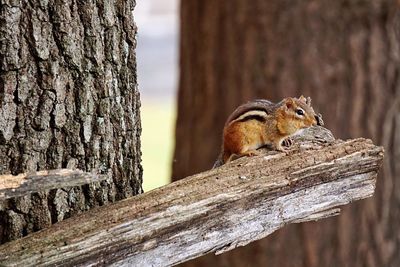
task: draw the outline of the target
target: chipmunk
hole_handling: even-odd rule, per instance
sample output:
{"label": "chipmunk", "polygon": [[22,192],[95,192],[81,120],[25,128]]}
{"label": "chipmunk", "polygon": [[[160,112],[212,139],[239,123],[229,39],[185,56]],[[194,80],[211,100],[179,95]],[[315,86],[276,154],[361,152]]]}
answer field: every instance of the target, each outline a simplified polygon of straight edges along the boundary
{"label": "chipmunk", "polygon": [[299,98],[293,98],[289,97],[276,104],[262,99],[251,101],[240,106],[229,116],[224,126],[223,133],[223,143],[220,155],[215,163],[213,168],[217,167],[231,161],[234,156],[250,156],[257,155],[260,153],[255,149],[268,145],[274,150],[285,151],[282,145],[283,140],[287,146],[291,145],[291,140],[289,137],[302,129],[317,125],[323,125],[322,116],[316,114],[311,106],[311,98],[302,96]]}

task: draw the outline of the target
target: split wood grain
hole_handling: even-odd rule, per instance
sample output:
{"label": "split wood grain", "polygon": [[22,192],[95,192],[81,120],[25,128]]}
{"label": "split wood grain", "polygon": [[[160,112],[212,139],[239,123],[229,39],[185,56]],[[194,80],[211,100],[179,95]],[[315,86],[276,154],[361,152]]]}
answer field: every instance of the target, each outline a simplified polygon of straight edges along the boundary
{"label": "split wood grain", "polygon": [[97,182],[107,179],[107,176],[87,173],[80,170],[60,169],[55,170],[43,171],[22,174],[14,176],[12,175],[0,175],[0,200],[27,195],[33,193],[60,188],[64,188]]}

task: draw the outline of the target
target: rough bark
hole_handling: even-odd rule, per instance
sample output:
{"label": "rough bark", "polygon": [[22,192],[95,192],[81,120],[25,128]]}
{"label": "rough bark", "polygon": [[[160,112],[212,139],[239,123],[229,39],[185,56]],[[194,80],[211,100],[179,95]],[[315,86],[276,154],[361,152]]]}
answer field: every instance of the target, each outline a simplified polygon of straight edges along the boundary
{"label": "rough bark", "polygon": [[132,15],[135,2],[118,0],[83,1],[79,0],[65,1],[22,1],[1,0],[0,12],[0,174],[16,174],[47,169],[76,168],[90,172],[94,170],[109,177],[99,186],[75,187],[71,189],[36,193],[30,196],[0,202],[0,243],[17,238],[87,209],[137,194],[141,192],[140,135],[139,97],[137,89],[135,52],[136,42],[135,38],[136,30]]}
{"label": "rough bark", "polygon": [[332,208],[372,195],[375,188],[375,179],[383,158],[383,149],[372,144],[370,140],[360,139],[344,141],[339,140],[332,143],[320,142],[313,140],[297,144],[289,153],[273,152],[252,158],[241,158],[219,168],[195,175],[141,195],[87,212],[22,239],[0,246],[0,266],[76,266],[99,265],[126,266],[170,266],[210,252],[222,253],[266,236],[285,225],[293,222],[319,219],[336,214],[338,210]]}
{"label": "rough bark", "polygon": [[312,97],[314,109],[322,113],[326,126],[339,138],[367,137],[384,146],[386,153],[383,171],[377,185],[377,193],[374,198],[344,209],[341,216],[315,224],[311,223],[290,226],[263,241],[217,257],[206,257],[185,265],[188,266],[258,266],[400,266],[399,220],[400,188],[400,84],[400,39],[399,35],[400,17],[398,1],[385,0],[337,1],[324,0],[289,1],[237,0],[229,1],[181,1],[181,67],[176,134],[176,144],[173,168],[173,178],[177,179],[210,168],[220,149],[223,123],[236,106],[250,99],[263,98],[278,101],[286,96],[308,95]]}

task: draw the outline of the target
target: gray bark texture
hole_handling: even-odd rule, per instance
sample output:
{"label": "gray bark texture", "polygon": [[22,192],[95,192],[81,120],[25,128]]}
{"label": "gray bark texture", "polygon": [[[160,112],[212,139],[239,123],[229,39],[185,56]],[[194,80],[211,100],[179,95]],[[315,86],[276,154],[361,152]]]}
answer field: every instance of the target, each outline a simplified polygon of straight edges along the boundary
{"label": "gray bark texture", "polygon": [[2,0],[0,8],[0,174],[13,174],[50,169],[77,168],[87,172],[96,171],[107,176],[106,181],[80,187],[39,192],[31,195],[0,202],[0,243],[15,239],[91,208],[141,193],[142,171],[140,164],[140,133],[139,94],[137,89],[135,49],[136,45],[136,27],[133,20],[134,1],[110,0],[88,1],[73,0],[69,1],[22,1]]}

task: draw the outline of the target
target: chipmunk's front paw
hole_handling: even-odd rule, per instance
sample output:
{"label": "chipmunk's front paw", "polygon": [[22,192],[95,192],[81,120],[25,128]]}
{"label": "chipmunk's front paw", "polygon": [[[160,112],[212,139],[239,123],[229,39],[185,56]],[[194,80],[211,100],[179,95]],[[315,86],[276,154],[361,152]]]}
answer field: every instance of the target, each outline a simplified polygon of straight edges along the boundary
{"label": "chipmunk's front paw", "polygon": [[293,145],[293,143],[294,143],[292,138],[288,137],[286,138],[282,141],[282,146],[285,147],[289,147]]}
{"label": "chipmunk's front paw", "polygon": [[[282,145],[284,145],[283,143],[285,142],[281,142],[281,143],[276,145],[275,150],[278,150],[276,151],[282,152],[286,155],[290,154],[289,153],[289,151],[287,147],[288,144],[286,143],[285,147]],[[290,140],[289,142],[291,142]]]}

